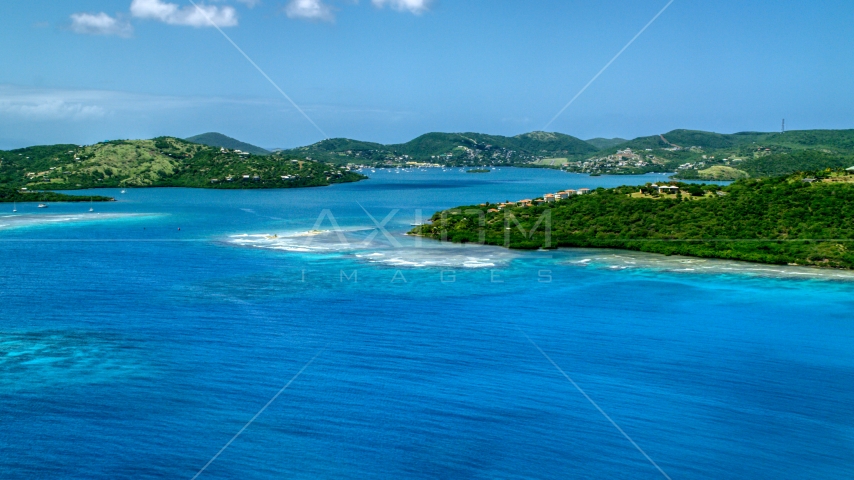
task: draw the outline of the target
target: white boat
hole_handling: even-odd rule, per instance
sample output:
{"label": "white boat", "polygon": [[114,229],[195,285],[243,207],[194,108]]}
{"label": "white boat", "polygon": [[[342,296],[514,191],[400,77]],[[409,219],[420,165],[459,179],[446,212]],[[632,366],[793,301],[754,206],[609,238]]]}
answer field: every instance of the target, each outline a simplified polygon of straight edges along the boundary
{"label": "white boat", "polygon": [[120,190],[122,191],[119,193],[124,194],[126,193],[126,190]]}
{"label": "white boat", "polygon": [[14,203],[13,208],[13,213],[16,213],[17,211],[16,202],[12,202]]}
{"label": "white boat", "polygon": [[40,204],[39,203],[38,208],[48,208],[48,205],[46,204]]}
{"label": "white boat", "polygon": [[91,201],[90,199],[90,207],[89,212],[94,212],[93,203],[92,199]]}

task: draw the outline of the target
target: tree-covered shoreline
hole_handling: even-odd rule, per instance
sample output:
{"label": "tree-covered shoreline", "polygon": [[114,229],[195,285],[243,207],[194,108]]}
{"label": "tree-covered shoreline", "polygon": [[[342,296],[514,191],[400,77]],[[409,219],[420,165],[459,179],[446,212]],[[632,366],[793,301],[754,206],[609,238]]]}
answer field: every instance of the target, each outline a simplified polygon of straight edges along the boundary
{"label": "tree-covered shoreline", "polygon": [[19,190],[4,188],[0,188],[0,203],[38,203],[61,202],[71,202],[75,203],[86,202],[110,202],[115,201],[115,198],[105,196],[91,195],[69,195],[56,192],[23,192]]}
{"label": "tree-covered shoreline", "polygon": [[524,249],[569,247],[612,248],[663,254],[739,260],[770,264],[792,264],[854,269],[854,213],[850,208],[854,201],[854,178],[843,171],[821,171],[808,176],[801,174],[784,177],[740,180],[727,187],[708,185],[692,187],[683,184],[679,194],[654,197],[645,193],[651,186],[598,189],[588,195],[573,196],[560,202],[523,207],[512,205],[499,210],[496,205],[481,205],[457,208],[437,213],[429,224],[415,228],[411,233],[435,239],[461,243],[478,243]]}

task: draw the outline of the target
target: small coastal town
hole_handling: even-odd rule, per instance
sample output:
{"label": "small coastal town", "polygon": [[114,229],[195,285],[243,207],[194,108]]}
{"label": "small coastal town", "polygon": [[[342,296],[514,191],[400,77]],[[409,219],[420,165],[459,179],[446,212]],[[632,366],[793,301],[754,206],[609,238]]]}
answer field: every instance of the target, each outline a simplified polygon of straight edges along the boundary
{"label": "small coastal town", "polygon": [[602,157],[593,157],[583,161],[568,163],[563,169],[576,173],[608,174],[621,173],[630,173],[637,169],[645,169],[650,166],[655,165],[659,165],[664,166],[665,161],[656,157],[652,152],[652,149],[648,149],[642,154],[635,152],[630,148],[626,148],[613,154]]}

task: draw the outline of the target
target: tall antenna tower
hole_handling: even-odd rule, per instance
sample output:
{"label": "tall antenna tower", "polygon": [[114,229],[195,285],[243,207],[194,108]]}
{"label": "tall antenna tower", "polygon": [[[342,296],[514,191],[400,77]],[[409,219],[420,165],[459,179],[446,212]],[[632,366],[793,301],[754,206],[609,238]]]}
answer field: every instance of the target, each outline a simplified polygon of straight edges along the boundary
{"label": "tall antenna tower", "polygon": [[785,133],[786,129],[785,131],[785,119],[783,119],[782,122],[782,128],[781,133]]}

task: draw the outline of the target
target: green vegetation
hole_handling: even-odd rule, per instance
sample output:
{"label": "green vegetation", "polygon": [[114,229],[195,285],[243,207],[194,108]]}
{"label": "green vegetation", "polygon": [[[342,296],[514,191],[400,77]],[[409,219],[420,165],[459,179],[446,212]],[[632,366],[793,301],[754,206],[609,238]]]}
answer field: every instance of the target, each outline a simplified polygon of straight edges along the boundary
{"label": "green vegetation", "polygon": [[594,146],[596,149],[601,150],[612,148],[628,142],[628,140],[618,137],[610,139],[604,138],[597,138],[586,140],[586,142]]}
{"label": "green vegetation", "polygon": [[[778,133],[746,132],[727,134],[689,130],[675,130],[664,134],[637,138],[633,140],[596,138],[586,141],[561,133],[535,132],[510,137],[473,133],[428,133],[405,143],[388,145],[341,138],[324,140],[315,144],[279,152],[285,156],[328,163],[367,165],[377,167],[400,166],[408,164],[430,164],[458,167],[506,166],[552,168],[588,174],[639,174],[651,172],[676,172],[679,179],[737,180],[744,177],[744,172],[753,177],[791,173],[816,168],[837,167],[847,162],[854,166],[854,130],[821,130]],[[809,158],[804,152],[823,153],[824,157]],[[767,155],[792,155],[762,160]]]}
{"label": "green vegetation", "polygon": [[20,203],[37,202],[41,203],[54,202],[102,202],[115,201],[114,198],[102,196],[85,196],[69,195],[53,192],[23,192],[19,190],[8,188],[0,188],[0,203],[11,203],[15,202]]}
{"label": "green vegetation", "polygon": [[[416,228],[413,232],[427,237],[458,242],[484,243],[526,249],[564,247],[590,247],[626,249],[665,254],[730,259],[775,264],[798,264],[853,269],[854,265],[854,212],[850,207],[854,199],[854,177],[849,172],[829,169],[811,173],[809,178],[803,174],[763,179],[744,179],[722,188],[712,185],[680,185],[682,189],[678,194],[646,198],[652,190],[649,186],[599,189],[588,195],[571,197],[556,203],[529,207],[509,207],[497,212],[494,205],[462,207],[433,215],[433,223]],[[550,225],[550,239],[546,234],[546,225]],[[645,198],[636,198],[643,191]],[[689,196],[700,200],[688,201]]]}
{"label": "green vegetation", "polygon": [[723,180],[737,180],[745,176],[760,177],[791,174],[800,171],[854,165],[854,130],[829,130],[793,131],[782,133],[743,132],[734,134],[725,134],[688,130],[675,130],[664,134],[639,138],[605,149],[582,161],[569,164],[562,168],[572,172],[615,174],[634,174],[650,172],[675,171],[678,179]]}
{"label": "green vegetation", "polygon": [[490,173],[492,171],[489,169],[471,169],[466,171],[467,173],[478,174],[486,173]]}
{"label": "green vegetation", "polygon": [[319,186],[362,180],[366,177],[342,167],[325,163],[295,159],[281,154],[259,156],[196,144],[169,137],[161,137],[152,140],[114,141],[83,147],[68,145],[29,148],[0,153],[0,187],[36,190],[68,190],[89,188],[158,187],[232,188],[285,188]]}
{"label": "green vegetation", "polygon": [[578,159],[595,152],[597,148],[577,138],[558,133],[534,132],[512,137],[471,133],[429,133],[403,144],[387,145],[344,139],[329,139],[316,144],[282,152],[290,155],[331,162],[368,164],[377,166],[400,165],[409,162],[422,162],[454,166],[511,165],[524,165],[548,157],[569,157]]}
{"label": "green vegetation", "polygon": [[213,147],[218,147],[233,150],[238,150],[256,155],[269,155],[271,152],[267,150],[232,138],[219,133],[212,132],[195,136],[185,139],[186,141]]}
{"label": "green vegetation", "polygon": [[808,150],[789,153],[783,152],[754,158],[739,164],[739,169],[744,170],[753,177],[786,175],[798,171],[809,171],[827,168],[842,168],[850,166],[854,160],[850,155],[842,155],[831,152]]}
{"label": "green vegetation", "polygon": [[192,137],[193,142],[167,137],[150,140],[114,141],[83,147],[72,145],[39,146],[0,153],[0,187],[50,190],[107,187],[175,186],[207,188],[278,188],[320,186],[366,178],[351,170],[354,164],[378,167],[433,164],[474,168],[505,166],[553,168],[593,175],[612,174],[639,174],[651,172],[677,172],[675,178],[714,181],[725,181],[792,174],[801,171],[854,166],[854,130],[820,130],[777,133],[748,132],[725,134],[687,130],[675,130],[666,134],[639,138],[613,146],[619,139],[593,139],[589,142],[559,133],[535,132],[509,137],[471,133],[428,133],[404,144],[388,145],[344,139],[331,139],[296,149],[271,153],[259,148],[263,155],[249,154],[255,147],[215,133]]}

